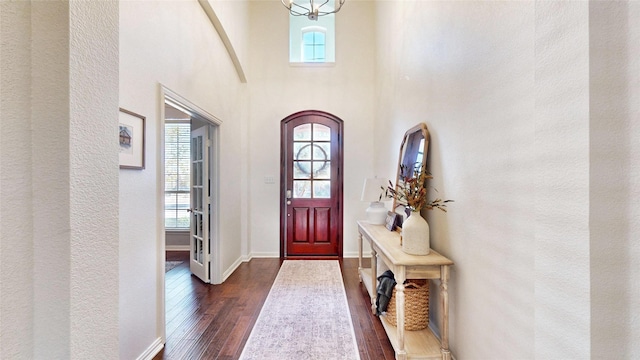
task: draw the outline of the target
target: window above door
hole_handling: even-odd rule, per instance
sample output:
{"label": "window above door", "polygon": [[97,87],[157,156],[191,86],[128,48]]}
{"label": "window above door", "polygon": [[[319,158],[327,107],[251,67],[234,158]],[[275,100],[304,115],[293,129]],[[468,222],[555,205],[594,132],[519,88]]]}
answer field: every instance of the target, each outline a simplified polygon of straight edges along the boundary
{"label": "window above door", "polygon": [[[300,65],[308,64],[312,65],[323,64],[335,64],[335,14],[328,15],[319,17],[318,20],[310,20],[306,17],[289,15],[289,33],[290,37],[289,56],[290,64]],[[331,0],[329,5],[334,2]]]}

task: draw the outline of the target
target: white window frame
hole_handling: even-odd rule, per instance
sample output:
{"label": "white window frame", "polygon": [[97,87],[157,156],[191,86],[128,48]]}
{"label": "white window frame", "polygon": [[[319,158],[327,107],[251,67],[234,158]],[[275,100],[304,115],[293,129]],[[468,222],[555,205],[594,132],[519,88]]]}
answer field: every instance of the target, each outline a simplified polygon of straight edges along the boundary
{"label": "white window frame", "polygon": [[[335,66],[336,56],[336,31],[335,14],[319,17],[317,21],[310,20],[303,16],[289,16],[289,62],[290,66],[313,67],[331,67]],[[321,29],[325,36],[325,61],[303,62],[304,51],[303,46],[303,31],[307,31],[313,29]]]}
{"label": "white window frame", "polygon": [[[186,125],[189,129],[189,134],[188,141],[189,145],[191,141],[191,127],[190,120],[165,120],[165,128],[167,124],[182,124]],[[166,220],[166,216],[165,214],[165,229],[169,231],[184,231],[188,232],[190,228],[191,217],[189,215],[189,223],[184,227],[171,227],[167,226]],[[187,188],[187,190],[166,190],[166,180],[165,178],[165,187],[164,191],[165,199],[167,194],[190,194],[190,188]],[[189,166],[189,177],[191,176],[190,172],[191,172],[190,166],[191,162],[190,155],[191,151],[188,152],[189,158],[187,159]],[[164,161],[165,173],[166,177],[166,155]],[[166,215],[167,207],[167,204],[165,203],[164,209]],[[165,138],[165,150],[167,144]],[[176,208],[176,213],[178,211]],[[166,135],[166,129],[165,132]]]}
{"label": "white window frame", "polygon": [[[317,26],[309,26],[301,29],[301,34],[300,38],[301,46],[301,62],[308,63],[326,63],[327,53],[327,30],[325,27]],[[304,35],[308,33],[322,33],[324,36],[324,52],[325,56],[323,60],[319,61],[305,61],[305,48]]]}

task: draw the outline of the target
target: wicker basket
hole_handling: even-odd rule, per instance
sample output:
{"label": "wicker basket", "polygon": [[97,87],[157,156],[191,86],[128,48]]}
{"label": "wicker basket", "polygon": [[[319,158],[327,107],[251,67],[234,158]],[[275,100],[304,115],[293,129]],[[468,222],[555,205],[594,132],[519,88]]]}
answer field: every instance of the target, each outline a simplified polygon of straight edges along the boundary
{"label": "wicker basket", "polygon": [[[429,321],[429,284],[428,280],[408,280],[405,284],[404,295],[405,293],[405,330],[410,331],[421,330],[427,328]],[[394,326],[397,326],[396,297],[396,292],[395,288],[387,308],[386,317],[387,321]]]}

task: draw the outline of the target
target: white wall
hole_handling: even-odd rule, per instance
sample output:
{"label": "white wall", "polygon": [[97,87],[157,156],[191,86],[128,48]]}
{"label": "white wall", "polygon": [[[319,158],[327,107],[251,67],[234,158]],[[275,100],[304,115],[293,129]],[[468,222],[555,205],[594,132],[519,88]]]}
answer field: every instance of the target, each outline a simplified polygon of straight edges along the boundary
{"label": "white wall", "polygon": [[[373,176],[373,167],[374,71],[373,2],[350,2],[343,7],[336,19],[336,66],[314,67],[289,66],[289,43],[288,12],[278,1],[250,2],[251,23],[248,80],[250,95],[249,161],[250,171],[248,189],[250,193],[249,220],[251,242],[249,251],[252,256],[278,256],[280,247],[279,232],[280,193],[279,186],[280,164],[280,121],[290,114],[307,109],[321,110],[331,113],[344,120],[344,256],[353,256],[357,254],[357,232],[355,221],[363,217],[367,205],[359,202],[364,178]],[[275,184],[266,184],[263,177],[272,177],[276,179]]]}
{"label": "white wall", "polygon": [[241,110],[244,91],[227,52],[201,6],[195,1],[128,1],[120,3],[120,106],[146,116],[146,169],[142,171],[120,170],[120,305],[120,358],[136,358],[161,337],[164,323],[159,322],[163,290],[161,280],[164,273],[160,259],[164,259],[164,221],[160,201],[163,190],[158,188],[161,173],[160,142],[163,125],[161,110],[164,106],[160,93],[161,84],[221,120],[220,133],[220,193],[221,213],[219,234],[222,245],[223,271],[227,270],[240,260],[242,238],[240,227],[241,220],[239,195],[242,189],[236,180],[238,176],[237,167],[243,165],[241,151],[243,114]]}
{"label": "white wall", "polygon": [[640,301],[640,242],[640,177],[640,150],[638,140],[640,136],[640,21],[640,2],[590,2],[590,51],[590,207],[591,235],[590,239],[591,277],[591,354],[593,359],[604,358],[630,359],[640,357]]}
{"label": "white wall", "polygon": [[[426,212],[432,233],[432,246],[455,261],[450,286],[451,322],[451,348],[457,359],[516,358],[631,358],[638,353],[638,303],[632,300],[638,295],[638,247],[630,240],[637,238],[637,193],[633,188],[639,165],[631,136],[637,135],[637,126],[630,120],[638,117],[638,88],[638,4],[630,1],[616,4],[569,2],[455,2],[377,2],[377,107],[376,136],[380,145],[375,169],[392,177],[396,160],[387,154],[396,153],[403,131],[423,120],[431,130],[430,168],[435,177],[431,183],[445,197],[455,200],[448,213]],[[433,306],[432,316],[437,316],[439,307]]]}
{"label": "white wall", "polygon": [[[640,236],[640,160],[638,148],[640,104],[640,4],[636,2],[597,3],[545,2],[376,2],[348,2],[337,17],[338,44],[335,68],[295,68],[287,66],[287,16],[278,1],[250,2],[250,91],[241,85],[222,43],[197,2],[119,2],[120,26],[116,2],[68,3],[0,2],[0,113],[0,323],[0,358],[25,359],[44,357],[83,359],[98,353],[108,357],[136,358],[158,342],[164,324],[159,323],[163,246],[163,222],[158,185],[161,128],[159,82],[223,120],[221,128],[221,230],[224,269],[231,269],[242,255],[278,255],[278,185],[263,184],[263,176],[279,176],[279,120],[294,112],[308,108],[329,111],[345,120],[345,255],[356,253],[355,220],[363,216],[366,205],[358,201],[363,177],[394,174],[399,143],[405,130],[423,120],[430,126],[432,183],[445,197],[455,199],[448,214],[428,213],[434,247],[455,261],[451,284],[451,348],[458,359],[503,358],[635,358],[640,353],[639,282]],[[117,146],[108,139],[115,137],[118,105],[147,116],[147,168],[143,171],[120,171],[119,198],[113,196],[117,191]],[[223,23],[248,22],[241,10],[225,14]],[[120,74],[115,66],[120,35]]]}
{"label": "white wall", "polygon": [[166,250],[189,250],[189,231],[187,230],[185,231],[166,231],[165,236]]}
{"label": "white wall", "polygon": [[536,2],[535,39],[536,62],[535,77],[535,176],[535,245],[535,354],[542,358],[558,356],[584,358],[590,358],[590,321],[589,206],[589,21],[588,2]]}
{"label": "white wall", "polygon": [[[434,177],[430,184],[440,192],[436,195],[455,200],[446,214],[438,211],[426,211],[431,228],[431,246],[455,261],[450,284],[451,314],[451,348],[458,359],[476,359],[493,358],[497,349],[503,358],[530,358],[533,354],[533,316],[534,216],[533,121],[533,6],[529,2],[379,2],[377,11],[378,61],[378,117],[377,136],[386,146],[379,148],[379,159],[376,168],[392,177],[397,163],[398,147],[404,132],[418,122],[426,122],[431,134],[428,165]],[[437,316],[439,307],[432,305],[432,316]]]}
{"label": "white wall", "polygon": [[233,47],[233,49],[243,69],[248,66],[248,34],[250,26],[248,12],[249,1],[210,0],[198,0],[201,1],[207,1],[214,11]]}
{"label": "white wall", "polygon": [[0,125],[3,130],[0,133],[0,311],[0,324],[13,324],[14,326],[0,326],[0,357],[5,358],[28,359],[33,357],[34,288],[32,280],[19,275],[33,273],[34,261],[33,247],[34,237],[32,206],[33,175],[31,161],[31,105],[30,101],[31,85],[31,49],[28,45],[31,40],[31,4],[27,2],[10,3],[1,1],[0,6],[0,85]]}
{"label": "white wall", "polygon": [[117,147],[113,140],[117,128],[118,56],[117,2],[105,1],[97,3],[33,2],[6,2],[1,4],[2,54],[2,139],[0,162],[2,184],[0,216],[2,227],[0,240],[1,258],[0,358],[15,359],[50,358],[86,359],[102,353],[104,358],[114,358],[118,348],[118,269],[117,182]]}

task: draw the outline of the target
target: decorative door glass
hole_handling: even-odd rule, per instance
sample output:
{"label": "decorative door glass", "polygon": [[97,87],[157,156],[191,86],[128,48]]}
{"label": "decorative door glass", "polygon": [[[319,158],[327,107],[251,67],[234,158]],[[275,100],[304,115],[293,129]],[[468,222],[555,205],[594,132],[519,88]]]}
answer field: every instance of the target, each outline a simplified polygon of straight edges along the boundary
{"label": "decorative door glass", "polygon": [[193,238],[191,259],[199,264],[203,264],[204,260],[203,251],[205,237],[203,233],[203,200],[204,196],[203,191],[203,170],[204,162],[203,149],[204,145],[202,136],[197,136],[192,138],[192,190],[191,192],[193,208],[192,213],[192,226],[193,230],[192,234]]}
{"label": "decorative door glass", "polygon": [[304,124],[295,127],[293,133],[293,147],[294,151],[293,158],[293,198],[330,198],[331,192],[331,160],[330,156],[331,136],[331,132],[329,127],[321,124]]}

